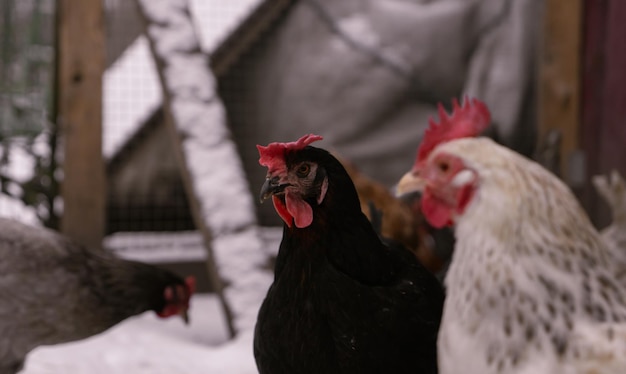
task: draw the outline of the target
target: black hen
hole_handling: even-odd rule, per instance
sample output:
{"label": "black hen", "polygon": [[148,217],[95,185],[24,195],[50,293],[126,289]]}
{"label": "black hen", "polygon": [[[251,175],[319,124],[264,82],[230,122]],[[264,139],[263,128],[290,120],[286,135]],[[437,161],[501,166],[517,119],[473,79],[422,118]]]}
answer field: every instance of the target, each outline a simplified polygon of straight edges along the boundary
{"label": "black hen", "polygon": [[326,151],[307,145],[321,137],[307,136],[294,143],[275,143],[260,148],[261,164],[269,167],[267,179],[261,193],[262,198],[272,197],[276,210],[285,221],[284,232],[275,267],[275,279],[259,312],[255,333],[254,350],[257,365],[261,374],[352,373],[366,374],[371,373],[437,373],[436,337],[442,312],[444,294],[439,282],[419,264],[412,253],[400,246],[383,244],[361,210],[355,187],[342,165]]}
{"label": "black hen", "polygon": [[152,309],[162,318],[181,314],[185,319],[189,303],[189,299],[194,290],[194,281],[191,276],[185,280],[170,272],[150,265],[116,258],[111,252],[100,250],[89,250],[50,230],[28,226],[15,221],[0,218],[0,317],[0,374],[11,374],[20,370],[27,353],[38,346],[56,344],[85,338],[99,333],[129,317]]}

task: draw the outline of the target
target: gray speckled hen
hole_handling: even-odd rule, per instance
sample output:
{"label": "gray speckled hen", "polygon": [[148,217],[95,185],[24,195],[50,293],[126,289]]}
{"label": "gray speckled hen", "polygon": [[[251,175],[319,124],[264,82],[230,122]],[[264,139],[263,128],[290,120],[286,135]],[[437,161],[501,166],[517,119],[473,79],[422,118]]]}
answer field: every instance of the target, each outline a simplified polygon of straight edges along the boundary
{"label": "gray speckled hen", "polygon": [[191,277],[184,280],[172,273],[149,265],[120,259],[109,252],[101,250],[89,250],[50,230],[28,226],[12,220],[0,218],[0,328],[0,374],[11,374],[20,370],[26,355],[37,346],[55,344],[82,339],[100,333],[129,317],[152,309],[161,317],[180,315],[186,318],[189,300],[194,288],[194,281]]}

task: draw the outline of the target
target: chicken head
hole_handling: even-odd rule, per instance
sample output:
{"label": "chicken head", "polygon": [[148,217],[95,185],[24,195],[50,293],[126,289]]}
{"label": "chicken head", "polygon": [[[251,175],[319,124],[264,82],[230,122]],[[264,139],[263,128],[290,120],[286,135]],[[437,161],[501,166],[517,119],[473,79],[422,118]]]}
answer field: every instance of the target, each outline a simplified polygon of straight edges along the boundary
{"label": "chicken head", "polygon": [[261,202],[271,197],[275,208],[279,215],[290,228],[294,223],[297,228],[307,228],[313,221],[313,211],[311,204],[321,204],[328,188],[328,180],[325,170],[316,163],[308,160],[298,160],[293,157],[293,151],[300,150],[304,148],[314,141],[321,140],[321,136],[311,134],[300,138],[297,142],[285,143],[272,143],[267,146],[257,146],[261,157],[259,161],[261,165],[268,167],[268,172],[260,194]]}
{"label": "chicken head", "polygon": [[189,308],[191,295],[195,292],[196,286],[196,279],[192,276],[190,276],[185,279],[185,284],[176,284],[167,286],[164,290],[164,296],[165,306],[161,310],[156,312],[159,317],[165,318],[177,315],[181,316],[187,325],[189,322],[188,310]]}

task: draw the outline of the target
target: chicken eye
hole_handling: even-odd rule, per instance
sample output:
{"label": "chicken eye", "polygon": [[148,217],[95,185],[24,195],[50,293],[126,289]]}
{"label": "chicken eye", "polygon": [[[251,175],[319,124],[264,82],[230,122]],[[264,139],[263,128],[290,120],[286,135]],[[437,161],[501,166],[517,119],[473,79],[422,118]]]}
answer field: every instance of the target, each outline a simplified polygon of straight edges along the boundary
{"label": "chicken eye", "polygon": [[307,177],[310,171],[310,165],[308,164],[301,164],[296,171],[296,173],[298,176],[299,177]]}
{"label": "chicken eye", "polygon": [[444,173],[448,171],[450,167],[448,163],[446,162],[440,162],[438,165],[438,167],[442,173],[443,171]]}

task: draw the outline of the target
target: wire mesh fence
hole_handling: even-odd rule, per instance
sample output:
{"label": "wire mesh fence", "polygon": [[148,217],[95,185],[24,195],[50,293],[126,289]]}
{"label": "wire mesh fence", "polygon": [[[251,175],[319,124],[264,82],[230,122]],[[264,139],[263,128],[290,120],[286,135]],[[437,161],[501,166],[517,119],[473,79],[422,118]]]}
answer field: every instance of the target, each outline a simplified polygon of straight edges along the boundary
{"label": "wire mesh fence", "polygon": [[[4,196],[0,202],[8,211],[9,206],[15,207],[9,213],[24,217],[32,217],[28,220],[38,220],[51,227],[58,227],[59,204],[57,199],[59,170],[54,155],[57,149],[56,126],[54,120],[54,82],[53,75],[55,62],[54,45],[54,0],[1,0],[0,5],[0,191]],[[15,208],[16,204],[28,206],[26,214]],[[0,207],[0,213],[4,210]]]}

